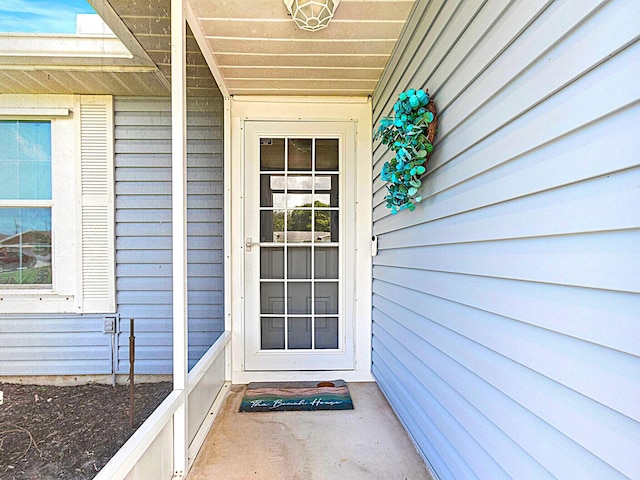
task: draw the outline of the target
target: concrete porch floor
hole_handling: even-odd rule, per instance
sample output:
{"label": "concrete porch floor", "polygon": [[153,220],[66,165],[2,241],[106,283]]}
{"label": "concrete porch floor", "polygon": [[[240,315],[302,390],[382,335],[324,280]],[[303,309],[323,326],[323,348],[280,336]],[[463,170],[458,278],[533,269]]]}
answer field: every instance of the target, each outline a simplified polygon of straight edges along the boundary
{"label": "concrete porch floor", "polygon": [[433,480],[419,454],[376,384],[372,383],[349,383],[349,389],[356,409],[343,411],[239,413],[238,409],[245,389],[244,385],[233,385],[186,480],[299,480],[361,480]]}

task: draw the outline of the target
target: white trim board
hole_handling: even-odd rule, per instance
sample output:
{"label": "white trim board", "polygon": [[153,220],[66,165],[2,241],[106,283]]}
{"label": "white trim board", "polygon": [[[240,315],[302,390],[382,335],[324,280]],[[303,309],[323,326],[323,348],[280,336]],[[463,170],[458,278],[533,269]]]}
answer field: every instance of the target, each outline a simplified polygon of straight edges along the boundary
{"label": "white trim board", "polygon": [[42,116],[46,117],[67,116],[71,114],[71,108],[10,108],[4,107],[0,109],[0,116],[5,116],[10,117],[14,116],[25,117],[37,117]]}
{"label": "white trim board", "polygon": [[280,371],[250,372],[233,372],[233,384],[247,384],[251,382],[286,381],[328,381],[341,379],[347,382],[373,382],[375,379],[370,371],[338,370],[333,370],[329,371]]}

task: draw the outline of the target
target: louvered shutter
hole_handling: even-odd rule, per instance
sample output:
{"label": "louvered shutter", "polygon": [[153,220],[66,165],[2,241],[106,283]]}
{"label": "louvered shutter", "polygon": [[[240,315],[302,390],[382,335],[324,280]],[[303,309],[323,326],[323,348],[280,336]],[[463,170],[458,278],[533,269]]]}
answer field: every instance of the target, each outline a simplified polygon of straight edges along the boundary
{"label": "louvered shutter", "polygon": [[113,160],[113,113],[112,98],[103,96],[82,96],[80,111],[81,166],[80,170],[81,196],[81,223],[80,242],[82,263],[81,268],[81,313],[108,313],[115,312],[115,306],[114,187]]}

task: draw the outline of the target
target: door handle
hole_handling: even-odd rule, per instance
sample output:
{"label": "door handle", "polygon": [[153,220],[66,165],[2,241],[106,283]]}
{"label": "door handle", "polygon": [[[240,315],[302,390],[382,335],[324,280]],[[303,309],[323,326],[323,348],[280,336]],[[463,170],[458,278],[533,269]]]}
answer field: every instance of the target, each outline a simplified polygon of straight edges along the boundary
{"label": "door handle", "polygon": [[253,246],[260,246],[260,242],[253,242],[252,237],[247,237],[245,243],[245,248],[246,252],[250,252],[251,251]]}

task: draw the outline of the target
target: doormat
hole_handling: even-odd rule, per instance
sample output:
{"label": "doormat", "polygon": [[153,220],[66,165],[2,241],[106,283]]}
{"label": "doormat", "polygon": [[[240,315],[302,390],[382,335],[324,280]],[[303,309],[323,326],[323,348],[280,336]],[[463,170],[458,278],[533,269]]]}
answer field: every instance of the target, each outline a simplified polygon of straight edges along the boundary
{"label": "doormat", "polygon": [[329,410],[348,410],[354,408],[346,382],[341,380],[326,382],[310,382],[250,383],[247,388],[240,407],[240,412],[302,411]]}

